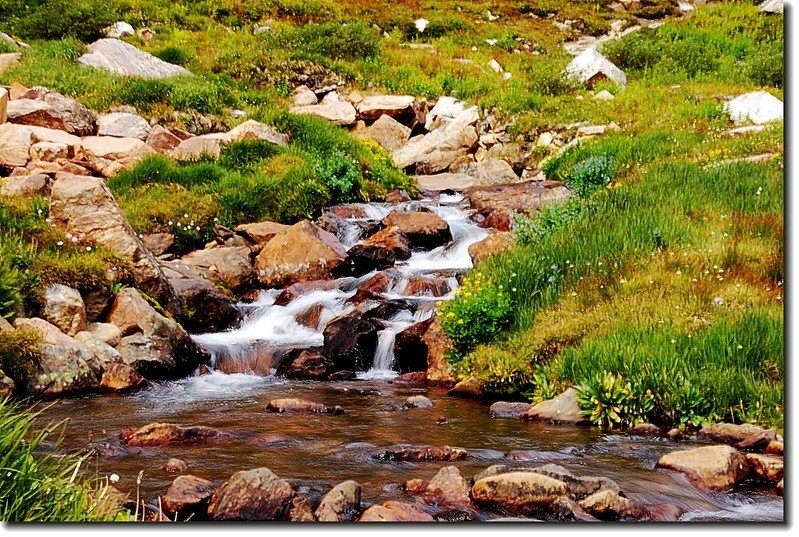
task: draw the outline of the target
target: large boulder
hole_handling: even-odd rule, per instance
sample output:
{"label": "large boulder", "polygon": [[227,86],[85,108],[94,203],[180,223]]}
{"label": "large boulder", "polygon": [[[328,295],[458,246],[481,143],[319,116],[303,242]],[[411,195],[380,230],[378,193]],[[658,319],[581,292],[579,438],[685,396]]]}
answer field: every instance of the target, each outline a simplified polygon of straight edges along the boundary
{"label": "large boulder", "polygon": [[172,517],[177,516],[178,520],[184,520],[190,517],[195,520],[205,518],[207,507],[214,491],[213,482],[191,475],[183,475],[176,478],[172,483],[166,493],[161,496],[161,506],[165,513]]}
{"label": "large boulder", "polygon": [[393,160],[401,168],[415,167],[418,173],[427,174],[444,171],[459,158],[466,154],[467,150],[474,146],[479,139],[474,125],[480,120],[476,106],[464,111],[445,125],[418,139],[414,138],[402,147],[392,153]]}
{"label": "large boulder", "polygon": [[445,244],[452,240],[450,228],[446,221],[434,213],[425,211],[411,212],[392,211],[381,221],[381,225],[385,228],[395,227],[406,236],[413,248],[431,249]]}
{"label": "large boulder", "polygon": [[213,520],[241,520],[246,521],[279,520],[287,509],[294,496],[294,492],[288,482],[280,478],[267,468],[258,468],[253,470],[237,472],[231,476],[229,480],[214,492],[208,508],[208,516]]}
{"label": "large boulder", "polygon": [[574,58],[566,68],[566,75],[575,79],[579,82],[585,84],[590,89],[594,87],[598,82],[608,80],[622,87],[626,87],[627,81],[625,73],[615,65],[607,59],[593,47],[590,47]]}
{"label": "large boulder", "polygon": [[431,326],[435,321],[435,317],[430,319],[414,324],[397,334],[395,338],[394,349],[395,363],[401,373],[419,371],[428,371],[428,359],[429,351],[425,336],[431,330]]}
{"label": "large boulder", "polygon": [[247,140],[262,140],[277,145],[284,146],[288,144],[288,137],[271,126],[254,120],[247,120],[229,131],[228,135],[232,141]]}
{"label": "large boulder", "polygon": [[105,114],[99,116],[97,120],[97,136],[108,136],[126,138],[137,138],[141,140],[147,140],[150,134],[151,130],[150,124],[143,118],[135,114],[124,112],[114,112]]}
{"label": "large boulder", "polygon": [[542,421],[567,424],[588,424],[588,419],[581,413],[577,391],[573,388],[569,388],[558,396],[552,399],[544,401],[530,407],[525,418],[535,421]]}
{"label": "large boulder", "polygon": [[121,443],[134,447],[145,447],[193,444],[224,439],[227,435],[213,428],[204,426],[193,426],[185,427],[170,423],[158,423],[154,422],[139,428],[130,428],[122,430],[119,435]]}
{"label": "large boulder", "polygon": [[51,192],[49,216],[54,224],[64,231],[76,236],[84,235],[86,239],[115,252],[130,260],[133,265],[133,276],[137,285],[155,299],[168,311],[174,315],[179,314],[179,302],[175,293],[156,260],[144,246],[123,215],[111,192],[102,179],[98,178],[58,173]]}
{"label": "large boulder", "polygon": [[316,519],[321,522],[348,522],[354,520],[360,511],[361,505],[361,487],[356,481],[348,480],[337,485],[324,496],[315,512]]}
{"label": "large boulder", "polygon": [[360,274],[383,269],[393,266],[397,261],[406,260],[411,257],[411,245],[405,234],[397,227],[392,226],[381,230],[367,239],[351,247],[348,254],[354,265],[356,273]]}
{"label": "large boulder", "polygon": [[[572,193],[565,185],[555,181],[544,181],[542,182],[530,182],[514,185],[505,185],[489,187],[479,187],[468,190],[467,195],[472,208],[477,211],[480,216],[485,217],[482,227],[495,227],[501,231],[510,231],[510,225],[515,214],[532,214],[549,205],[561,202],[571,197]],[[491,223],[493,218],[493,222],[506,221],[505,225],[485,225]],[[503,218],[495,219],[499,214],[503,214]]]}
{"label": "large boulder", "polygon": [[2,123],[0,126],[0,166],[7,168],[25,167],[30,159],[30,151],[31,147],[34,143],[34,136],[30,129],[7,123]]}
{"label": "large boulder", "polygon": [[226,294],[213,287],[210,281],[204,278],[169,279],[179,298],[181,305],[181,323],[184,328],[191,333],[201,333],[220,332],[238,325],[242,318],[241,312]]}
{"label": "large boulder", "polygon": [[622,520],[638,520],[645,516],[646,512],[642,505],[635,501],[621,495],[615,491],[606,489],[595,493],[580,501],[579,506],[589,514],[601,520],[607,520],[611,521]]}
{"label": "large boulder", "polygon": [[214,247],[194,251],[182,257],[181,262],[193,267],[210,280],[231,290],[241,290],[250,287],[256,280],[255,271],[250,260],[250,249],[246,247],[222,247],[216,246]]}
{"label": "large boulder", "polygon": [[757,477],[775,484],[783,480],[784,474],[784,458],[781,456],[765,455],[753,453],[747,453],[746,458],[752,470],[752,474]]}
{"label": "large boulder", "polygon": [[318,116],[328,120],[341,126],[348,126],[353,125],[356,121],[356,110],[351,103],[341,99],[335,91],[327,94],[319,104],[296,106],[291,106],[290,111],[295,114],[309,114]]}
{"label": "large boulder", "polygon": [[44,127],[55,129],[79,136],[88,136],[94,134],[96,125],[95,116],[90,110],[76,101],[43,87],[38,86],[31,89],[20,98],[9,101],[7,109],[7,120],[11,123]]}
{"label": "large boulder", "polygon": [[471,498],[476,503],[506,510],[513,513],[524,513],[528,511],[548,507],[561,497],[568,495],[568,485],[562,481],[536,472],[510,472],[476,480],[471,490]]}
{"label": "large boulder", "polygon": [[144,386],[148,383],[135,369],[124,363],[111,363],[104,367],[101,378],[100,385],[103,389],[112,392],[128,392]]}
{"label": "large boulder", "polygon": [[333,365],[331,361],[325,357],[322,353],[315,350],[307,349],[294,349],[286,354],[277,367],[276,375],[294,379],[311,379],[318,380],[325,379],[329,374]]}
{"label": "large boulder", "polygon": [[663,455],[657,463],[656,467],[673,470],[683,473],[691,480],[702,488],[713,490],[729,490],[736,484],[748,477],[750,470],[750,465],[745,456],[732,447],[725,445],[715,445],[674,452]]}
{"label": "large boulder", "polygon": [[334,235],[307,221],[302,221],[279,233],[265,244],[257,258],[255,264],[260,282],[271,287],[278,287],[298,282],[321,279],[329,279],[345,262],[347,258],[346,251]]}
{"label": "large boulder", "polygon": [[259,252],[263,245],[267,243],[279,233],[289,229],[290,226],[273,222],[266,221],[257,223],[241,224],[235,227],[235,231],[257,246]]}
{"label": "large boulder", "polygon": [[367,121],[376,120],[382,116],[388,116],[392,117],[413,115],[415,99],[413,96],[405,95],[374,95],[364,97],[356,106],[357,111],[360,118]]}
{"label": "large boulder", "polygon": [[377,334],[382,328],[381,324],[366,313],[356,310],[350,313],[339,316],[331,320],[324,330],[324,341],[323,352],[325,356],[333,362],[333,370],[367,371],[371,366],[377,346]]}
{"label": "large boulder", "polygon": [[87,52],[78,59],[78,63],[84,66],[100,69],[122,76],[146,78],[167,78],[177,76],[188,76],[192,74],[182,67],[166,62],[123,41],[111,38],[103,38],[87,46]]}
{"label": "large boulder", "polygon": [[13,325],[18,329],[25,327],[36,331],[40,334],[39,359],[28,380],[27,391],[32,395],[44,397],[56,397],[83,392],[97,388],[98,384],[97,376],[88,363],[94,358],[91,350],[63,333],[55,326],[42,319],[36,318],[17,318]]}
{"label": "large boulder", "polygon": [[385,502],[381,505],[375,505],[370,507],[362,514],[358,520],[360,522],[434,522],[436,519],[415,505],[391,500]]}
{"label": "large boulder", "polygon": [[99,378],[107,368],[113,364],[122,364],[123,360],[119,352],[115,349],[88,331],[81,331],[74,336],[75,341],[87,347],[92,353],[92,357],[87,363]]}
{"label": "large boulder", "polygon": [[437,317],[434,317],[432,322],[422,336],[422,341],[426,347],[427,351],[427,380],[432,383],[445,384],[453,385],[455,381],[447,356],[452,348],[452,343],[443,331]]}
{"label": "large boulder", "polygon": [[371,125],[359,132],[353,133],[357,137],[372,140],[388,151],[393,151],[398,149],[406,143],[410,137],[412,130],[388,115],[383,115]]}
{"label": "large boulder", "polygon": [[471,505],[470,494],[470,487],[467,481],[461,474],[456,466],[447,466],[440,469],[436,475],[431,479],[424,492],[424,500],[429,503],[444,507],[465,507]]}
{"label": "large boulder", "polygon": [[783,121],[784,109],[783,102],[776,97],[769,93],[761,90],[744,94],[737,97],[725,103],[724,107],[732,120],[737,124],[748,122],[759,125],[774,121]]}
{"label": "large boulder", "polygon": [[130,365],[146,378],[155,380],[160,379],[177,378],[193,372],[199,365],[207,361],[208,357],[197,345],[180,325],[158,313],[136,289],[126,288],[117,293],[108,317],[108,321],[119,327],[123,336],[117,348],[126,364]]}
{"label": "large boulder", "polygon": [[507,231],[501,231],[492,234],[485,238],[469,246],[468,252],[472,260],[473,265],[478,265],[493,255],[510,251],[513,247],[515,243],[514,233]]}
{"label": "large boulder", "polygon": [[105,177],[110,177],[125,168],[135,164],[156,151],[139,138],[119,138],[108,136],[89,136],[82,139],[80,156],[85,166]]}
{"label": "large boulder", "polygon": [[45,288],[42,311],[43,318],[57,327],[68,336],[73,336],[86,328],[86,310],[82,297],[77,290],[61,284],[54,283]]}

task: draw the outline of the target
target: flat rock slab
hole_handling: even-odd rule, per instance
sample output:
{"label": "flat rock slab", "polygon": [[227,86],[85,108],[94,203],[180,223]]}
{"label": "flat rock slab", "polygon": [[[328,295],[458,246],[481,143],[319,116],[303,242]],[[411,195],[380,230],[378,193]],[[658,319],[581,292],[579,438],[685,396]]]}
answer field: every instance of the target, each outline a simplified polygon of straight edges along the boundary
{"label": "flat rock slab", "polygon": [[103,38],[87,46],[87,52],[78,59],[79,64],[107,71],[117,75],[155,79],[166,78],[178,76],[191,76],[190,72],[183,67],[168,63],[121,40],[110,38]]}
{"label": "flat rock slab", "polygon": [[267,406],[267,410],[277,413],[323,414],[342,414],[345,410],[341,407],[336,405],[331,407],[320,403],[297,399],[276,399],[270,401]]}
{"label": "flat rock slab", "polygon": [[493,403],[489,409],[489,415],[493,418],[522,418],[527,414],[531,407],[530,403],[516,402],[500,402]]}
{"label": "flat rock slab", "polygon": [[700,447],[692,450],[678,451],[663,455],[655,467],[673,470],[686,474],[688,478],[702,488],[713,490],[728,490],[748,476],[750,471],[750,465],[745,456],[732,447],[725,445]]}
{"label": "flat rock slab", "polygon": [[183,427],[177,424],[165,423],[151,423],[138,429],[132,428],[123,430],[120,434],[120,439],[125,445],[140,447],[195,443],[224,439],[228,435],[210,427],[202,426]]}
{"label": "flat rock slab", "polygon": [[373,459],[392,461],[450,461],[463,460],[467,458],[468,453],[464,448],[422,446],[424,447],[401,447],[391,448],[373,455]]}

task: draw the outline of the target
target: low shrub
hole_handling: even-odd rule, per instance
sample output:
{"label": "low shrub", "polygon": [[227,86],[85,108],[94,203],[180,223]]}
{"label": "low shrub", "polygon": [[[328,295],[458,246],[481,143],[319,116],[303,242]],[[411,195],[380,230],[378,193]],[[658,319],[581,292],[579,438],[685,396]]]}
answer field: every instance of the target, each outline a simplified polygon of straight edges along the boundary
{"label": "low shrub", "polygon": [[604,155],[599,155],[590,157],[574,166],[571,172],[566,178],[566,183],[573,187],[578,194],[583,197],[588,196],[597,190],[608,186],[613,178],[614,174],[613,163],[612,159]]}
{"label": "low shrub", "polygon": [[264,39],[269,48],[291,52],[297,58],[326,58],[332,60],[372,60],[379,54],[380,48],[379,43],[380,37],[374,29],[363,23],[359,22],[344,23],[336,22],[320,24],[308,24],[292,28],[283,28],[266,34]]}
{"label": "low shrub", "polygon": [[0,5],[0,23],[7,25],[11,32],[27,39],[59,39],[69,36],[84,42],[91,42],[103,36],[102,29],[119,20],[120,14],[113,3],[96,0],[89,0],[78,2],[67,0],[1,0]]}
{"label": "low shrub", "polygon": [[186,65],[191,61],[193,57],[191,53],[182,48],[174,46],[168,46],[154,52],[153,54],[160,59],[166,62],[182,66]]}

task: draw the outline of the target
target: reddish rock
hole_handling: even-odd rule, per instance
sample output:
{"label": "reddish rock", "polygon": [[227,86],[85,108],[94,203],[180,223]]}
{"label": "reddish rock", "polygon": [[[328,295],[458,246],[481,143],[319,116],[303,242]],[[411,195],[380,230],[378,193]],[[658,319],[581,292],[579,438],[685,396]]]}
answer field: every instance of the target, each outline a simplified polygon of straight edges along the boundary
{"label": "reddish rock", "polygon": [[280,478],[267,468],[260,468],[252,470],[236,472],[230,479],[213,493],[208,509],[209,518],[213,520],[232,520],[255,521],[279,520],[284,512],[287,512],[294,497],[294,492],[288,482]]}
{"label": "reddish rock", "polygon": [[355,481],[350,480],[338,484],[323,497],[315,513],[317,520],[321,522],[346,522],[354,520],[359,512],[361,507],[361,486]]}
{"label": "reddish rock", "polygon": [[302,496],[295,496],[290,503],[286,520],[290,522],[314,522],[316,521],[313,510],[307,499]]}
{"label": "reddish rock", "polygon": [[428,328],[422,336],[422,340],[427,349],[427,378],[429,382],[444,385],[452,386],[455,382],[455,380],[450,366],[447,357],[452,348],[452,344],[441,327],[437,317],[433,317],[431,323]]}
{"label": "reddish rock", "polygon": [[387,501],[379,506],[372,506],[365,511],[358,520],[360,522],[433,522],[436,520],[432,516],[416,506],[407,503],[395,501]]}
{"label": "reddish rock", "polygon": [[420,478],[415,478],[406,481],[403,485],[403,490],[408,493],[414,495],[423,493],[427,489],[428,481]]}
{"label": "reddish rock", "polygon": [[109,391],[116,392],[122,392],[131,391],[146,385],[147,381],[134,369],[128,365],[123,363],[112,363],[105,366],[100,383],[101,387]]}
{"label": "reddish rock", "polygon": [[390,192],[386,194],[385,198],[385,202],[390,203],[402,203],[411,201],[411,198],[405,190],[398,189]]}
{"label": "reddish rock", "polygon": [[771,441],[776,440],[776,431],[773,429],[764,429],[756,425],[748,424],[716,423],[712,425],[703,427],[698,434],[699,438],[734,446],[740,449],[761,450],[765,449]]}
{"label": "reddish rock", "polygon": [[784,461],[782,457],[770,455],[764,455],[749,453],[745,456],[752,469],[752,473],[761,479],[776,483],[782,481],[784,473]]}
{"label": "reddish rock", "polygon": [[530,214],[539,211],[545,206],[563,201],[571,196],[571,192],[563,184],[553,181],[538,182],[534,181],[520,184],[472,188],[467,193],[472,208],[488,219],[494,211],[500,211],[493,222],[482,224],[486,227],[494,227],[502,231],[509,231],[513,213]]}
{"label": "reddish rock", "polygon": [[424,500],[429,503],[439,506],[450,507],[465,507],[471,505],[470,494],[470,487],[467,481],[463,477],[457,467],[453,466],[448,466],[440,469],[438,473],[433,477],[426,488],[424,495]]}
{"label": "reddish rock", "polygon": [[725,445],[716,445],[669,453],[661,457],[656,466],[662,468],[673,470],[683,473],[700,487],[713,490],[728,490],[749,475],[750,465],[745,456],[732,447]]}
{"label": "reddish rock", "polygon": [[275,300],[275,305],[284,306],[297,298],[311,293],[315,291],[328,291],[336,289],[342,289],[347,284],[347,280],[325,280],[321,281],[298,282],[287,287],[279,294]]}
{"label": "reddish rock", "polygon": [[466,450],[462,448],[422,446],[424,447],[400,447],[388,449],[380,453],[373,455],[373,458],[380,460],[403,461],[449,461],[464,460],[468,454]]}
{"label": "reddish rock", "polygon": [[481,399],[483,398],[485,394],[481,385],[475,378],[471,377],[457,383],[456,385],[447,392],[447,395],[464,398]]}
{"label": "reddish rock", "polygon": [[339,218],[346,219],[365,219],[369,217],[363,206],[351,204],[343,204],[341,205],[337,205],[330,207],[326,210],[326,214],[331,214]]}
{"label": "reddish rock", "polygon": [[558,396],[550,400],[544,401],[531,407],[526,418],[535,421],[543,421],[556,423],[573,424],[587,424],[588,420],[581,412],[579,405],[577,392],[574,388],[570,388]]}
{"label": "reddish rock", "polygon": [[363,283],[353,297],[349,299],[349,302],[359,304],[367,300],[374,300],[380,298],[381,293],[386,293],[392,282],[392,278],[389,271],[382,271],[371,277]]}
{"label": "reddish rock", "polygon": [[270,401],[267,406],[267,410],[278,413],[298,413],[302,414],[319,413],[342,414],[344,411],[342,407],[338,406],[329,407],[323,404],[299,399],[288,398],[276,399]]}
{"label": "reddish rock", "polygon": [[296,315],[295,319],[298,324],[316,331],[319,327],[322,314],[324,311],[324,305],[320,304],[315,304],[303,312]]}
{"label": "reddish rock", "polygon": [[352,312],[335,318],[328,323],[324,330],[324,340],[323,351],[326,357],[333,361],[335,370],[366,371],[371,367],[375,351],[377,347],[378,332],[382,329],[381,323],[366,312],[356,310]]}
{"label": "reddish rock", "polygon": [[672,504],[655,504],[657,505],[650,506],[646,508],[648,520],[652,522],[673,522],[679,520],[685,511],[681,508]]}
{"label": "reddish rock", "polygon": [[347,258],[346,252],[336,237],[330,233],[307,221],[303,221],[278,234],[264,246],[256,260],[256,267],[260,281],[264,284],[273,287],[278,287],[302,281],[329,279],[345,262]]}
{"label": "reddish rock", "polygon": [[290,226],[273,222],[266,221],[257,223],[243,224],[236,226],[235,231],[256,245],[262,246],[271,240],[276,235],[288,229]]}
{"label": "reddish rock", "polygon": [[578,502],[581,507],[587,512],[593,516],[601,520],[638,520],[645,516],[645,510],[638,502],[622,496],[617,492],[610,490],[602,490]]}
{"label": "reddish rock", "polygon": [[165,464],[163,468],[166,473],[173,474],[180,474],[184,472],[188,469],[188,465],[183,460],[175,458],[170,458]]}
{"label": "reddish rock", "polygon": [[160,125],[153,126],[146,140],[146,144],[156,150],[162,153],[168,153],[179,145],[182,140],[174,134]]}
{"label": "reddish rock", "polygon": [[393,266],[396,262],[410,258],[411,254],[411,248],[410,243],[404,233],[398,227],[392,226],[379,231],[374,235],[350,248],[348,254],[354,265],[356,273],[360,274],[375,270],[380,270]]}
{"label": "reddish rock", "polygon": [[514,245],[514,234],[507,230],[492,234],[488,237],[469,246],[468,251],[474,265],[478,265],[484,261],[489,257],[493,255],[510,251]]}
{"label": "reddish rock", "polygon": [[409,277],[407,285],[402,294],[413,296],[427,296],[440,297],[446,295],[450,290],[449,285],[445,278],[417,275],[413,275]]}
{"label": "reddish rock", "polygon": [[141,240],[145,247],[154,255],[159,256],[165,253],[174,246],[174,235],[170,233],[150,233],[142,236]]}
{"label": "reddish rock", "polygon": [[76,101],[41,86],[37,86],[31,89],[19,98],[8,102],[7,119],[9,123],[43,127],[63,131],[80,136],[88,136],[94,134],[96,120],[94,114],[87,108]]}
{"label": "reddish rock", "polygon": [[235,247],[221,246],[194,251],[182,257],[180,261],[196,269],[205,277],[216,283],[232,290],[244,289],[252,285],[255,280],[255,272],[250,260],[250,251],[248,247]]}
{"label": "reddish rock", "polygon": [[165,423],[151,423],[138,429],[133,428],[125,429],[120,433],[120,439],[124,444],[136,447],[161,446],[175,444],[188,444],[219,440],[228,436],[213,428],[202,426],[183,427],[177,424]]}
{"label": "reddish rock", "polygon": [[390,381],[395,384],[400,384],[412,386],[425,386],[427,382],[426,371],[414,371],[416,372],[402,373]]}
{"label": "reddish rock", "polygon": [[627,433],[634,436],[653,437],[660,436],[661,432],[660,428],[650,423],[642,423],[634,425],[627,429]]}
{"label": "reddish rock", "polygon": [[295,349],[287,354],[278,366],[276,374],[287,378],[300,379],[312,379],[317,380],[326,378],[329,373],[332,366],[332,362],[323,356],[320,352],[307,349]]}
{"label": "reddish rock", "polygon": [[184,520],[190,516],[194,519],[203,519],[214,489],[212,482],[192,475],[184,475],[176,478],[165,494],[161,496],[161,505],[164,512],[172,518],[177,516],[178,520]]}
{"label": "reddish rock", "polygon": [[425,211],[407,212],[393,211],[382,220],[381,224],[384,228],[397,227],[407,238],[414,248],[431,249],[446,244],[453,239],[447,222],[434,213]]}
{"label": "reddish rock", "polygon": [[432,401],[428,397],[421,395],[414,395],[408,397],[405,402],[405,406],[411,408],[431,408],[433,405]]}
{"label": "reddish rock", "polygon": [[783,456],[783,442],[775,440],[769,443],[765,451],[765,454],[774,455],[778,455]]}

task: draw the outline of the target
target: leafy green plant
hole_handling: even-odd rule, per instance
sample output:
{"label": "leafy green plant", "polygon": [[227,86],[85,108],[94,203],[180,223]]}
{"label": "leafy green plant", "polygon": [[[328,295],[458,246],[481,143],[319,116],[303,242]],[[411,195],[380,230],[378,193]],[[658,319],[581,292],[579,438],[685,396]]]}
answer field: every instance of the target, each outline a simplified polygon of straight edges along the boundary
{"label": "leafy green plant", "polygon": [[353,159],[341,151],[336,151],[320,158],[316,166],[316,171],[320,180],[328,189],[335,200],[341,202],[351,202],[357,200],[358,185],[360,181],[360,173]]}
{"label": "leafy green plant", "polygon": [[654,396],[651,390],[645,389],[638,383],[631,383],[619,375],[605,371],[580,382],[575,388],[578,393],[578,399],[582,414],[588,417],[593,424],[603,428],[623,427],[648,420],[654,408]]}
{"label": "leafy green plant", "polygon": [[167,46],[153,53],[155,56],[166,62],[182,66],[187,65],[193,58],[192,54],[184,49],[176,46]]}
{"label": "leafy green plant", "polygon": [[573,169],[565,181],[572,186],[580,196],[585,197],[591,194],[595,191],[609,185],[613,177],[614,172],[612,159],[604,155],[600,155],[590,157],[584,161],[577,164]]}

